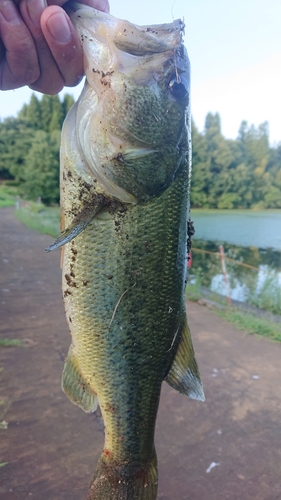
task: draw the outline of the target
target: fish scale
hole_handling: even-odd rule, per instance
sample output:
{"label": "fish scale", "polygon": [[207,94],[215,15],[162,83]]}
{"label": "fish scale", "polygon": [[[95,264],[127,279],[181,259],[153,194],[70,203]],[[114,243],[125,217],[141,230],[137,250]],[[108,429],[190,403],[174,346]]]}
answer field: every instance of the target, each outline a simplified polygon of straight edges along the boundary
{"label": "fish scale", "polygon": [[[135,205],[119,216],[119,212],[110,220],[94,219],[79,237],[65,248],[65,264],[62,273],[70,274],[72,268],[76,276],[81,277],[65,300],[67,313],[72,319],[71,327],[75,355],[85,379],[98,394],[106,430],[110,429],[110,435],[106,438],[107,448],[110,440],[114,460],[132,458],[133,453],[142,464],[152,454],[154,428],[162,381],[167,373],[172,362],[179,341],[172,346],[173,339],[184,309],[183,298],[186,258],[186,241],[180,239],[180,254],[185,257],[179,263],[178,236],[179,228],[184,231],[188,220],[182,216],[187,191],[184,171],[167,191],[144,206]],[[115,435],[124,437],[123,446],[129,443],[129,450],[124,454],[119,440],[115,451]],[[108,404],[118,409],[117,420],[114,412],[109,412],[105,409]],[[122,299],[112,320],[116,304],[124,291],[128,291]],[[139,420],[133,426],[131,414],[138,414]],[[73,249],[76,253],[76,263],[72,263]],[[115,223],[117,219],[120,224],[117,231]],[[113,279],[107,278],[109,269]],[[149,240],[149,253],[145,243]],[[146,427],[142,427],[142,420],[146,423]],[[104,387],[105,393],[99,396]],[[140,454],[140,448],[146,453]],[[86,277],[88,284],[84,285]]]}

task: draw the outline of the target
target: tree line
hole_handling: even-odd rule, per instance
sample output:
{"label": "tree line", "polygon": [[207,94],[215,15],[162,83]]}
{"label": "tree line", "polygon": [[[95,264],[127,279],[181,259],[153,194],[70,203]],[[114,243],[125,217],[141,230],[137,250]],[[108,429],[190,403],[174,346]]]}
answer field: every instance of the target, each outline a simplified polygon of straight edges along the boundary
{"label": "tree line", "polygon": [[205,129],[203,133],[199,132],[193,122],[192,127],[193,163],[191,198],[192,207],[203,208],[217,208],[221,209],[244,208],[281,208],[281,142],[275,147],[270,147],[269,140],[269,126],[267,121],[257,127],[249,126],[246,121],[242,121],[236,140],[225,139],[221,132],[221,122],[219,114],[208,113],[205,122]]}
{"label": "tree line", "polygon": [[[219,114],[207,113],[204,130],[201,134],[192,121],[192,147],[193,167],[191,197],[191,203],[193,208],[217,208],[221,209],[244,208],[281,208],[281,143],[274,147],[269,146],[269,129],[267,121],[257,127],[248,125],[247,121],[242,121],[236,140],[225,139],[221,132],[221,122]],[[0,181],[5,180],[18,186],[20,191],[26,198],[35,200],[40,196],[45,204],[59,203],[59,162],[60,132],[63,121],[74,100],[71,95],[64,95],[62,102],[58,96],[44,95],[40,101],[33,93],[29,105],[24,105],[16,118],[8,118],[0,122]]]}
{"label": "tree line", "polygon": [[40,101],[33,93],[30,102],[23,106],[17,117],[6,118],[0,124],[0,179],[9,181],[18,187],[19,193],[27,199],[36,200],[39,196],[44,204],[55,204],[59,202],[59,165],[60,133],[63,121],[74,101],[73,97],[67,94],[60,100],[58,96],[44,95]]}

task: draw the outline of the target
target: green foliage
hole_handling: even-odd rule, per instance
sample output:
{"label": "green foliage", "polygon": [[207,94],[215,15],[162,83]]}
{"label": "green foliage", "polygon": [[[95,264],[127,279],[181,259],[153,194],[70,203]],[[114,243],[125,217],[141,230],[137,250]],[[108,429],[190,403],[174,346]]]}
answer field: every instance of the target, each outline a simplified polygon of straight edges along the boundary
{"label": "green foliage", "polygon": [[21,347],[24,346],[24,342],[22,340],[18,339],[0,339],[0,347],[12,347],[17,346]]}
{"label": "green foliage", "polygon": [[[257,335],[268,338],[269,340],[281,342],[281,324],[271,321],[267,318],[260,317],[244,310],[241,310],[232,306],[222,306],[221,301],[217,298],[220,296],[214,294],[208,298],[213,299],[209,302],[212,306],[212,311],[226,321],[235,325],[235,327],[248,333]],[[200,281],[196,279],[193,284],[187,285],[186,296],[187,300],[195,301],[196,302],[205,298],[201,290],[200,292]]]}
{"label": "green foliage", "polygon": [[15,198],[9,189],[8,187],[8,189],[4,186],[0,185],[0,207],[2,207],[11,206],[15,204]]}
{"label": "green foliage", "polygon": [[[265,317],[261,317],[253,314],[252,312],[239,309],[232,306],[222,306],[222,302],[217,294],[213,294],[208,297],[208,300],[211,299],[210,304],[215,314],[216,314],[226,321],[235,325],[235,327],[248,333],[257,335],[268,338],[269,340],[281,342],[281,323],[276,323]],[[195,301],[196,302],[205,298],[200,287],[200,280],[196,277],[192,284],[188,284],[186,290],[186,296],[187,300]]]}
{"label": "green foliage", "polygon": [[30,149],[25,159],[25,166],[23,175],[24,179],[23,189],[25,194],[28,199],[35,200],[40,196],[43,202],[44,203],[59,203],[59,159],[60,137],[60,132],[56,130],[49,134],[41,130],[35,132]]}
{"label": "green foliage", "polygon": [[55,238],[59,235],[60,229],[60,211],[59,207],[46,207],[42,204],[33,203],[29,203],[26,207],[22,207],[16,210],[15,213],[16,217],[23,223],[29,227],[40,232],[53,236]]}
{"label": "green foliage", "polygon": [[248,289],[248,293],[247,302],[259,308],[264,309],[270,311],[274,314],[280,315],[281,309],[281,288],[278,280],[278,276],[276,272],[272,270],[272,271],[265,270],[266,274],[263,283],[259,286],[257,280],[253,281]]}
{"label": "green foliage", "polygon": [[247,208],[281,208],[281,144],[274,148],[269,147],[269,134],[267,121],[258,127],[248,126],[247,122],[243,121],[240,127],[237,140],[227,140],[222,136],[220,118],[218,114],[207,113],[204,133],[200,134],[192,122],[193,154],[193,174],[191,186],[191,205],[196,208],[215,208],[224,209]]}
{"label": "green foliage", "polygon": [[237,328],[243,331],[261,336],[266,337],[270,340],[281,342],[281,324],[271,322],[267,319],[263,319],[247,313],[238,310],[234,308],[226,308],[224,309],[214,309],[215,313],[225,320],[230,322],[234,324]]}
{"label": "green foliage", "polygon": [[217,207],[219,209],[233,209],[239,202],[240,198],[238,194],[236,193],[227,192],[222,194],[221,195],[218,200]]}
{"label": "green foliage", "polygon": [[66,116],[66,115],[70,109],[73,105],[74,104],[74,100],[72,96],[68,94],[65,94],[63,100],[62,107],[63,111],[63,115]]}
{"label": "green foliage", "polygon": [[[241,247],[235,246],[225,243],[224,247],[229,285],[231,290],[236,290],[236,299],[248,304],[275,314],[281,315],[281,291],[279,273],[281,266],[281,253],[270,249],[266,251],[253,247]],[[223,280],[213,281],[213,278],[222,274],[221,262],[219,257],[218,246],[218,242],[210,242],[199,240],[194,240],[193,244],[192,257],[193,255],[191,271],[192,275],[188,281],[187,292],[186,296],[192,300],[192,297],[202,293],[202,287],[209,294],[214,293],[214,300],[217,302],[220,296],[225,304],[226,301],[225,292],[225,286]]]}
{"label": "green foliage", "polygon": [[201,281],[199,276],[190,276],[187,283],[186,290],[186,296],[187,300],[196,301],[198,301],[202,296],[202,294],[200,290],[201,285]]}
{"label": "green foliage", "polygon": [[61,129],[66,114],[74,102],[73,97],[67,94],[64,97],[62,103],[57,95],[43,95],[41,102],[33,93],[29,104],[23,106],[22,110],[19,112],[18,117],[35,130],[44,130],[46,133]]}
{"label": "green foliage", "polygon": [[25,158],[30,148],[32,137],[34,132],[27,122],[21,119],[13,118],[7,118],[4,122],[0,123],[0,178],[13,179],[19,182],[23,182],[23,171]]}
{"label": "green foliage", "polygon": [[33,93],[29,105],[24,105],[16,118],[8,118],[0,123],[0,179],[7,182],[12,181],[20,185],[19,193],[28,199],[35,200],[40,196],[45,204],[59,203],[59,161],[60,131],[66,114],[74,102],[73,97],[66,94],[61,102],[58,96],[44,95],[40,101]]}

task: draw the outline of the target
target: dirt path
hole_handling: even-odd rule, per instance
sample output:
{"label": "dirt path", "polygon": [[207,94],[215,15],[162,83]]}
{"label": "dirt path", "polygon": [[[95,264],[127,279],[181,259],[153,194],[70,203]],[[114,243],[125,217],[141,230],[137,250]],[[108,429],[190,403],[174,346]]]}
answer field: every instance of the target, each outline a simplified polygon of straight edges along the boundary
{"label": "dirt path", "polygon": [[[86,500],[88,486],[104,442],[100,416],[86,414],[70,403],[61,391],[60,382],[63,363],[70,341],[62,304],[60,286],[59,251],[47,255],[43,250],[51,241],[50,237],[38,234],[22,225],[14,218],[12,209],[0,209],[0,337],[26,339],[26,347],[0,348],[0,419],[8,422],[8,430],[0,430],[0,462],[9,462],[0,469],[0,500]],[[188,303],[188,314],[207,399],[204,404],[186,399],[164,384],[157,425],[156,439],[159,467],[159,500],[281,500],[281,346],[246,335],[219,319],[209,310],[196,304]]]}

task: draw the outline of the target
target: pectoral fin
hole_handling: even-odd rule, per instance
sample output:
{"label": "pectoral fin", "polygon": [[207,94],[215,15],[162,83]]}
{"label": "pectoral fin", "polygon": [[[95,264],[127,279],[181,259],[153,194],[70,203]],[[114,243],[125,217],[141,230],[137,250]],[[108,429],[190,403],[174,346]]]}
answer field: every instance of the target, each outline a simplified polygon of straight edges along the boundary
{"label": "pectoral fin", "polygon": [[186,395],[193,399],[204,401],[205,397],[201,380],[197,364],[195,357],[189,328],[186,317],[185,318],[181,334],[181,339],[172,365],[168,374],[165,379],[167,383],[181,393]]}
{"label": "pectoral fin", "polygon": [[80,371],[79,366],[70,348],[68,356],[65,362],[62,378],[62,388],[65,393],[72,402],[82,408],[85,412],[89,413],[93,413],[97,409],[98,403],[98,399],[96,393],[92,389],[84,378]]}
{"label": "pectoral fin", "polygon": [[74,218],[72,222],[69,227],[62,232],[56,239],[53,244],[46,248],[46,251],[49,252],[69,242],[81,233],[87,226],[92,220],[97,213],[103,208],[104,204],[104,196],[100,195],[95,199],[93,203],[84,207]]}

